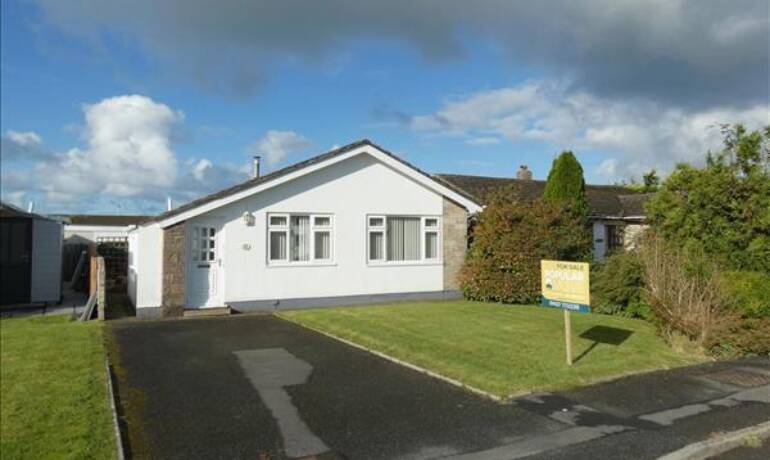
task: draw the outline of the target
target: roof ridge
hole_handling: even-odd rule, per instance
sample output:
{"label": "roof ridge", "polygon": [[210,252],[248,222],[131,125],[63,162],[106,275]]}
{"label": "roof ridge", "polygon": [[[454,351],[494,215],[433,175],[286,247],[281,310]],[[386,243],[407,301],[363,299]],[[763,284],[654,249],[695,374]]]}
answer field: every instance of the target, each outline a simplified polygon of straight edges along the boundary
{"label": "roof ridge", "polygon": [[363,138],[347,144],[321,153],[301,161],[286,166],[259,177],[254,177],[188,202],[178,207],[151,217],[148,221],[159,221],[196,207],[209,201],[215,197],[221,195],[225,196],[233,192],[256,185],[260,183],[269,181],[296,169],[300,169],[317,162],[365,145],[380,148],[370,140],[366,138]]}
{"label": "roof ridge", "polygon": [[[493,180],[506,180],[522,182],[531,182],[544,183],[548,180],[536,179],[520,179],[515,177],[505,176],[490,176],[466,174],[446,173],[437,173],[433,176],[444,177],[458,177]],[[631,189],[625,186],[612,184],[595,184],[585,183],[586,187],[598,188],[621,189],[626,190],[631,193],[626,194],[628,195],[633,195],[637,194]]]}

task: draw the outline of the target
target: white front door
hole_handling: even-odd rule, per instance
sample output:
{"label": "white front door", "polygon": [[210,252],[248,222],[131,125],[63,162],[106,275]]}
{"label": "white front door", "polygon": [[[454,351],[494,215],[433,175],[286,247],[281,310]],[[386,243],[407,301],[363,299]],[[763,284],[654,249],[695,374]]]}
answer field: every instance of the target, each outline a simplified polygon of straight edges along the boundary
{"label": "white front door", "polygon": [[221,264],[220,249],[221,237],[218,225],[202,223],[188,226],[188,248],[187,307],[194,308],[213,307],[222,306],[221,293]]}

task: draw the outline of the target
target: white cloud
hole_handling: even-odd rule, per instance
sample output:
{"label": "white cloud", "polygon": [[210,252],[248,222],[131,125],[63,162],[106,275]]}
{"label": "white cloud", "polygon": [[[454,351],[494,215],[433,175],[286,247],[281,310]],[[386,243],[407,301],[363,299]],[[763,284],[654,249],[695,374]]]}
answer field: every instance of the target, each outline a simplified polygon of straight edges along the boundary
{"label": "white cloud", "polygon": [[34,146],[38,146],[42,144],[42,140],[39,135],[33,132],[18,132],[10,130],[7,133],[7,137],[13,142],[20,146],[27,147]]}
{"label": "white cloud", "polygon": [[207,159],[202,159],[195,163],[193,168],[192,173],[195,179],[202,182],[205,178],[206,171],[212,168],[213,166],[212,162]]}
{"label": "white cloud", "polygon": [[[184,114],[145,96],[131,95],[108,98],[97,103],[83,106],[85,122],[80,130],[84,145],[59,154],[43,150],[44,140],[35,132],[7,131],[3,137],[2,195],[5,200],[35,199],[41,207],[57,212],[86,212],[90,209],[98,209],[102,212],[156,212],[162,210],[167,196],[173,197],[175,203],[182,203],[236,184],[249,178],[252,163],[215,162],[207,158],[190,158],[180,161],[173,148],[175,134],[184,120]],[[252,148],[270,163],[278,162],[310,145],[309,141],[299,134],[289,131],[269,131]],[[38,155],[32,164],[16,164],[6,167],[10,145],[15,156],[23,152],[45,151],[45,155]]]}
{"label": "white cloud", "polygon": [[500,139],[496,137],[475,137],[470,139],[466,140],[466,144],[473,146],[480,146],[497,145],[501,143]]}
{"label": "white cloud", "polygon": [[640,168],[666,170],[679,161],[699,162],[708,150],[718,148],[721,140],[720,124],[742,122],[752,129],[770,124],[770,105],[757,105],[743,109],[719,107],[688,112],[639,98],[622,100],[599,97],[584,91],[574,90],[565,82],[541,80],[528,82],[512,87],[480,92],[450,100],[435,113],[413,117],[410,124],[413,130],[435,134],[477,136],[500,135],[511,141],[538,141],[558,149],[568,148],[601,151],[619,158],[613,169],[608,162],[602,169],[606,176],[610,172],[624,177],[638,174]]}
{"label": "white cloud", "polygon": [[184,119],[183,114],[144,96],[132,95],[109,98],[83,108],[86,122],[83,135],[87,145],[84,149],[74,148],[50,161],[38,165],[38,175],[48,178],[42,186],[48,199],[55,202],[67,202],[84,195],[95,194],[106,194],[118,197],[132,197],[161,189],[167,189],[174,185],[177,173],[177,161],[171,146],[171,135],[175,125]]}
{"label": "white cloud", "polygon": [[613,158],[610,158],[605,160],[598,166],[597,171],[598,174],[603,176],[610,177],[615,177],[617,169],[617,160]]}
{"label": "white cloud", "polygon": [[0,144],[0,156],[3,161],[30,160],[38,159],[45,156],[47,153],[43,148],[43,143],[41,138],[36,132],[21,132],[9,130],[2,136]]}
{"label": "white cloud", "polygon": [[289,155],[303,151],[313,144],[303,136],[293,131],[288,131],[270,130],[260,139],[253,144],[249,149],[252,154],[260,155],[266,160],[267,164],[272,166],[286,159]]}
{"label": "white cloud", "polygon": [[183,171],[180,175],[175,186],[169,193],[176,201],[185,202],[208,193],[212,193],[248,179],[251,167],[247,161],[242,165],[237,165],[229,162],[215,163],[208,159],[188,159],[183,166]]}

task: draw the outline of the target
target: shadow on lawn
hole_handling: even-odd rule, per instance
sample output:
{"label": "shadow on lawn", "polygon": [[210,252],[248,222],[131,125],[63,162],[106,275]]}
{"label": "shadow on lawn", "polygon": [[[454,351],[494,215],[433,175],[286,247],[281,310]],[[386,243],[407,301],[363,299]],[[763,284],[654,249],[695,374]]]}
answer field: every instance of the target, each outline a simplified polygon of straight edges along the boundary
{"label": "shadow on lawn", "polygon": [[577,362],[584,357],[600,344],[605,344],[617,346],[626,341],[633,333],[633,331],[625,329],[603,326],[595,326],[582,333],[579,337],[588,340],[593,341],[594,342],[573,360]]}

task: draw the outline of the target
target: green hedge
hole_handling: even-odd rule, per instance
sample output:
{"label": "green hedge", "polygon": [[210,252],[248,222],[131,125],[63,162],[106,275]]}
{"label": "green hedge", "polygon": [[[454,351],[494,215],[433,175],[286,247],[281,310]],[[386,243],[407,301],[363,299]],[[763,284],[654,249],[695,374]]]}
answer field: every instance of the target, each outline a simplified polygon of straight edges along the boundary
{"label": "green hedge", "polygon": [[745,271],[730,271],[722,274],[721,279],[721,289],[735,309],[743,316],[747,318],[757,318],[770,317],[770,275],[759,272]]}
{"label": "green hedge", "polygon": [[508,199],[504,194],[492,200],[480,214],[472,235],[472,244],[460,275],[460,282],[464,295],[469,299],[510,303],[532,303],[537,301],[540,295],[540,260],[545,259],[572,260],[585,260],[590,251],[591,237],[580,217],[565,211],[562,207],[545,203],[540,200],[532,202],[521,202]]}

